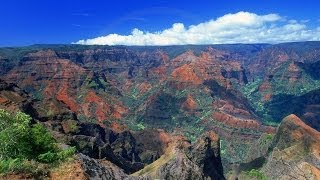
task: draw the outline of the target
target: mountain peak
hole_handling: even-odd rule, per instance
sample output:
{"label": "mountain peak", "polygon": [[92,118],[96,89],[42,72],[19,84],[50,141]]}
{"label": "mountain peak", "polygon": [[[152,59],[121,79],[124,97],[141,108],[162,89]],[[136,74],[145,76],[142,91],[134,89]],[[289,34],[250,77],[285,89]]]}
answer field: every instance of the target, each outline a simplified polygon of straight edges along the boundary
{"label": "mountain peak", "polygon": [[283,121],[280,126],[279,129],[281,129],[285,131],[288,136],[289,134],[291,138],[297,140],[298,140],[306,136],[311,138],[316,141],[319,141],[320,143],[320,133],[303,122],[300,118],[293,114],[291,114],[289,115],[283,119]]}

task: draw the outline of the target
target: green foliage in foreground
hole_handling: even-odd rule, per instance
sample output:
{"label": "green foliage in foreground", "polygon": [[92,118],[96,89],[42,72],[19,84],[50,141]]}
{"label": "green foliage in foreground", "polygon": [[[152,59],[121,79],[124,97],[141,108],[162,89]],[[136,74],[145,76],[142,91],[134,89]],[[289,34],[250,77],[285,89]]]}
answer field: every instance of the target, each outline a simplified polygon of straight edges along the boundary
{"label": "green foliage in foreground", "polygon": [[41,163],[48,164],[54,164],[63,161],[68,158],[72,156],[75,152],[75,148],[70,148],[63,150],[57,146],[56,142],[51,133],[44,127],[39,123],[31,125],[31,117],[21,112],[19,112],[15,115],[10,114],[4,110],[0,109],[0,174],[10,172],[33,172],[39,167]]}
{"label": "green foliage in foreground", "polygon": [[1,160],[0,163],[0,173],[3,174],[10,172],[21,173],[30,173],[35,175],[39,175],[47,173],[46,172],[46,167],[42,166],[41,165],[41,164],[35,161],[30,161],[25,159],[15,158],[16,159],[11,159]]}

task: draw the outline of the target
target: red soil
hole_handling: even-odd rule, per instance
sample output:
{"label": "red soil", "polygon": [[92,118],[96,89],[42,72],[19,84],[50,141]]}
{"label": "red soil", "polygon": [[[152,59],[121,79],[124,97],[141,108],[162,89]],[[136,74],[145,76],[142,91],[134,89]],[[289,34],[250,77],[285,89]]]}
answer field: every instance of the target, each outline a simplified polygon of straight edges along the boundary
{"label": "red soil", "polygon": [[122,132],[127,129],[127,127],[123,125],[119,124],[115,122],[112,122],[111,125],[111,129],[116,132],[118,133]]}
{"label": "red soil", "polygon": [[306,135],[307,134],[320,141],[320,132],[319,132],[316,130],[305,124],[300,118],[293,114],[292,114],[283,119],[283,124],[289,124],[291,123],[299,126],[300,128],[291,131],[291,136],[295,139],[299,139]]}
{"label": "red soil", "polygon": [[140,84],[139,87],[139,94],[142,95],[143,94],[152,88],[151,84],[147,82],[144,82]]}
{"label": "red soil", "polygon": [[64,102],[70,109],[71,111],[76,112],[77,112],[78,108],[79,108],[78,103],[77,105],[73,98],[71,98],[68,94],[68,86],[67,84],[63,84],[62,88],[58,91],[57,96],[56,95],[57,100]]}
{"label": "red soil", "polygon": [[264,81],[259,87],[259,91],[262,92],[264,92],[270,90],[272,87],[269,81]]}
{"label": "red soil", "polygon": [[6,103],[8,100],[6,98],[0,97],[0,103]]}
{"label": "red soil", "polygon": [[263,101],[266,101],[264,102],[269,101],[270,101],[272,97],[272,94],[270,93],[266,94],[263,96]]}
{"label": "red soil", "polygon": [[248,119],[240,119],[236,118],[233,116],[220,112],[214,112],[212,116],[213,118],[214,119],[232,127],[242,128],[247,129],[259,129],[260,124],[255,121],[256,120]]}
{"label": "red soil", "polygon": [[[99,122],[101,122],[106,119],[106,113],[110,113],[110,107],[98,96],[97,96],[95,92],[91,91],[89,91],[86,96],[83,104],[82,107],[86,116],[91,117],[89,116],[94,116],[96,115]],[[89,108],[91,104],[95,104],[96,108],[96,111],[94,112],[90,112]]]}
{"label": "red soil", "polygon": [[173,71],[171,75],[173,79],[177,80],[178,81],[185,82],[189,82],[195,84],[201,84],[202,82],[202,80],[198,77],[194,71],[194,70],[190,65],[186,64],[182,66],[177,68]]}
{"label": "red soil", "polygon": [[185,110],[190,111],[192,111],[198,108],[198,105],[190,94],[188,94],[187,97],[186,101],[182,104],[182,106]]}

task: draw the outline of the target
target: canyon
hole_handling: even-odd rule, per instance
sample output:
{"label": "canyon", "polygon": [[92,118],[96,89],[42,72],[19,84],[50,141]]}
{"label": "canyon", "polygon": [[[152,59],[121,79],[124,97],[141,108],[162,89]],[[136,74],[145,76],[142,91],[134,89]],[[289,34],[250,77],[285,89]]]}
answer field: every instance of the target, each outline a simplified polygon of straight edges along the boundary
{"label": "canyon", "polygon": [[[62,165],[70,176],[77,176],[81,179],[208,179],[256,178],[244,173],[256,168],[268,178],[320,178],[319,138],[320,122],[320,42],[296,42],[298,43],[267,44],[184,45],[180,46],[95,46],[73,45],[39,45],[11,48],[0,48],[0,108],[12,112],[22,111],[30,115],[34,122],[39,122],[52,132],[57,141],[66,145],[76,147],[78,153],[74,162]],[[48,175],[61,180],[62,173],[53,171]]]}

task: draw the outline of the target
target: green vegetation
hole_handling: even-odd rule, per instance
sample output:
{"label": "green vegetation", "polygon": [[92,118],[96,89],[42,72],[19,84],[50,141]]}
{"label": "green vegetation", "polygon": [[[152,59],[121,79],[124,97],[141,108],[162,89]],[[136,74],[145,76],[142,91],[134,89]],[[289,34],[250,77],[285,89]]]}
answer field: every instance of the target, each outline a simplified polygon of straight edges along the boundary
{"label": "green vegetation", "polygon": [[[292,95],[296,95],[296,96],[304,94],[313,90],[318,89],[320,88],[320,84],[318,79],[314,79],[311,75],[312,71],[311,72],[307,72],[307,71],[300,67],[299,68],[300,72],[300,76],[299,77],[296,81],[292,82],[290,82],[290,80],[286,78],[277,78],[272,81],[272,84],[274,88],[274,93],[275,95],[282,94]],[[276,77],[282,77],[284,73],[285,74],[288,73],[288,67],[290,63],[288,62],[280,66],[277,70],[275,74]]]}
{"label": "green vegetation", "polygon": [[225,143],[221,138],[220,143],[220,152],[221,156],[224,156],[226,153],[226,148],[227,148]]}
{"label": "green vegetation", "polygon": [[[210,105],[214,99],[206,92],[201,89],[195,89],[191,87],[187,87],[182,90],[178,90],[172,87],[170,83],[165,83],[163,84],[156,84],[148,91],[138,96],[139,89],[134,86],[130,88],[130,93],[124,95],[127,97],[122,99],[125,104],[133,110],[134,109],[140,111],[139,115],[135,114],[130,114],[126,118],[126,123],[131,130],[137,131],[142,130],[145,128],[160,128],[165,129],[169,132],[173,131],[177,127],[181,129],[186,137],[193,142],[205,131],[202,121],[208,119],[212,113]],[[196,102],[196,110],[192,113],[189,111],[182,108],[182,104],[186,101],[189,94],[192,95],[193,100]],[[144,106],[144,104],[148,99],[152,100],[148,106]],[[146,108],[141,112],[142,107]]]}
{"label": "green vegetation", "polygon": [[31,117],[21,112],[16,113],[16,115],[13,115],[4,110],[0,109],[0,174],[11,172],[21,172],[34,173],[44,164],[49,165],[53,165],[65,160],[72,156],[75,152],[75,148],[70,148],[63,150],[57,146],[57,144],[55,140],[49,131],[42,125],[38,123],[32,125],[30,121],[31,121]]}
{"label": "green vegetation", "polygon": [[243,93],[247,96],[249,96],[255,92],[256,90],[257,92],[259,85],[264,81],[261,79],[256,79],[255,81],[247,83],[243,89],[242,88]]}
{"label": "green vegetation", "polygon": [[252,169],[249,171],[244,173],[247,175],[258,180],[267,180],[267,178],[260,170]]}
{"label": "green vegetation", "polygon": [[68,132],[77,133],[79,130],[79,128],[76,121],[74,120],[66,120],[65,122],[66,126],[67,124]]}
{"label": "green vegetation", "polygon": [[98,79],[101,84],[106,87],[107,85],[108,87],[108,83],[102,78],[100,78]]}
{"label": "green vegetation", "polygon": [[259,114],[263,116],[263,115],[265,111],[264,103],[262,102],[261,101],[261,94],[258,90],[259,86],[264,81],[261,79],[257,79],[253,82],[250,82],[244,86],[245,87],[241,89],[242,91],[242,92],[249,101],[256,111]]}
{"label": "green vegetation", "polygon": [[97,88],[98,85],[97,84],[95,81],[91,81],[88,85],[89,87],[94,89]]}
{"label": "green vegetation", "polygon": [[[271,86],[271,88],[263,91],[259,91],[259,86],[263,83],[263,79],[257,79],[256,78],[254,82],[250,82],[241,88],[242,92],[249,101],[252,106],[260,117],[262,117],[264,124],[273,126],[277,126],[280,120],[289,114],[299,111],[299,110],[293,108],[299,107],[298,105],[294,106],[286,106],[292,103],[297,104],[297,98],[320,88],[320,80],[316,78],[317,76],[316,70],[305,70],[309,67],[298,66],[298,72],[294,75],[290,75],[288,70],[290,65],[293,62],[289,61],[284,63],[276,69],[274,69],[273,75],[272,79],[268,82]],[[264,96],[269,94],[273,97],[269,100],[264,100]],[[292,100],[294,102],[287,103]],[[288,107],[286,108],[280,108],[282,107]],[[291,76],[296,78],[291,78]]]}
{"label": "green vegetation", "polygon": [[138,99],[139,93],[139,89],[138,88],[133,86],[131,89],[131,95],[134,100]]}
{"label": "green vegetation", "polygon": [[192,142],[195,142],[197,139],[197,135],[196,137],[195,133],[185,132],[185,134],[184,134],[187,138],[189,140]]}
{"label": "green vegetation", "polygon": [[264,120],[263,124],[269,126],[277,127],[279,124],[279,122],[277,122],[274,120],[269,119],[265,121]]}
{"label": "green vegetation", "polygon": [[[45,174],[46,172],[46,170],[44,166],[35,161],[31,160],[31,161],[24,159],[17,158],[13,159],[9,158],[11,159],[1,160],[0,163],[0,174],[11,172],[20,173],[26,173],[24,172],[30,173],[36,175]],[[1,179],[1,175],[0,177]]]}
{"label": "green vegetation", "polygon": [[144,122],[139,122],[141,123],[136,124],[136,126],[135,126],[138,131],[140,130],[144,130],[145,128],[144,124],[142,123]]}
{"label": "green vegetation", "polygon": [[41,91],[35,91],[33,94],[33,98],[37,100],[42,100],[43,99],[43,95]]}
{"label": "green vegetation", "polygon": [[271,134],[267,134],[266,137],[267,140],[271,141],[273,139],[273,135]]}
{"label": "green vegetation", "polygon": [[143,121],[139,121],[139,122],[134,121],[132,122],[127,123],[128,126],[130,130],[136,131],[140,131],[145,129],[146,127],[146,126]]}

